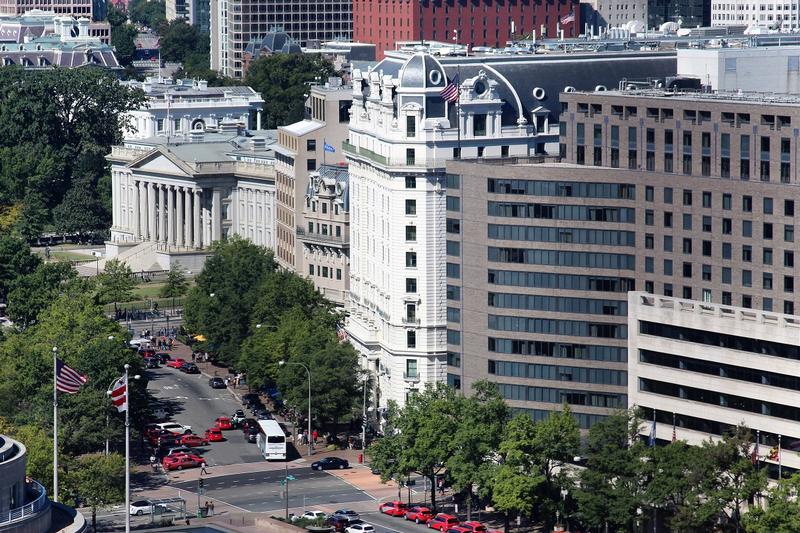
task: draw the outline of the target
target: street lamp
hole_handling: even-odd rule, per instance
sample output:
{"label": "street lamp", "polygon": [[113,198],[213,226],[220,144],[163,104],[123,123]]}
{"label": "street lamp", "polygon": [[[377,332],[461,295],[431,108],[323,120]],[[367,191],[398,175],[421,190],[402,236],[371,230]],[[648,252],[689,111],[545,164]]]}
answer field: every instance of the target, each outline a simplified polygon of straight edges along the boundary
{"label": "street lamp", "polygon": [[305,364],[294,362],[289,362],[282,360],[278,362],[279,366],[289,365],[293,365],[300,366],[304,368],[307,374],[308,380],[308,456],[312,456],[312,439],[311,416],[311,374],[309,368]]}

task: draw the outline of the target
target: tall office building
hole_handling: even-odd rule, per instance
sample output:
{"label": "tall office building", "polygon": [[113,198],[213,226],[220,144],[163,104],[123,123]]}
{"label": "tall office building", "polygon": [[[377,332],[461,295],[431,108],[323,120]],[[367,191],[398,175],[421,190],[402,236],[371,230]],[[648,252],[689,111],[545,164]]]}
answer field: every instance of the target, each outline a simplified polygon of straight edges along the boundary
{"label": "tall office building", "polygon": [[[353,0],[353,37],[356,41],[376,44],[379,58],[383,57],[384,51],[395,50],[397,42],[431,40],[475,46],[504,47],[507,41],[524,36],[530,37],[535,30],[537,37],[557,37],[557,31],[562,27],[567,37],[577,36],[581,31],[579,0],[557,0],[553,2],[530,3],[522,0],[510,0],[506,2],[493,2],[486,0],[465,3],[452,0],[411,0],[400,2],[385,0]],[[560,20],[572,13],[575,19],[560,26]]]}
{"label": "tall office building", "polygon": [[543,158],[497,161],[451,161],[446,165],[449,177],[447,240],[449,271],[447,302],[450,335],[448,372],[450,382],[467,389],[476,379],[491,378],[513,407],[528,410],[538,420],[566,400],[583,427],[630,403],[628,371],[629,305],[626,292],[634,290],[697,301],[795,315],[797,303],[795,281],[797,183],[797,147],[800,100],[793,96],[687,93],[646,90],[572,92],[560,94],[561,162]]}
{"label": "tall office building", "polygon": [[245,49],[252,40],[263,38],[268,32],[284,31],[303,47],[314,41],[353,40],[352,5],[351,0],[335,0],[331,2],[311,2],[307,0],[284,0],[280,1],[258,0],[211,0],[210,6],[211,30],[211,68],[226,76],[240,78],[245,75],[243,56]]}
{"label": "tall office building", "polygon": [[[463,58],[435,58],[429,55],[392,53],[368,73],[355,69],[349,141],[344,145],[350,169],[351,262],[348,334],[363,357],[363,365],[377,376],[376,403],[383,408],[390,399],[402,404],[408,394],[431,382],[462,379],[455,365],[468,341],[462,339],[470,330],[459,325],[458,293],[460,280],[482,283],[487,273],[466,275],[466,270],[481,262],[487,251],[466,254],[471,264],[460,264],[460,247],[485,241],[486,226],[464,229],[469,217],[485,217],[485,204],[459,221],[459,198],[450,198],[452,183],[445,169],[452,158],[523,158],[544,152],[547,144],[558,143],[559,92],[568,87],[593,87],[597,84],[616,85],[621,77],[639,75],[661,77],[675,72],[674,54],[633,52],[616,54],[562,54],[501,57],[492,55]],[[459,74],[460,105],[445,102],[440,93]],[[486,195],[486,177],[510,167],[487,165],[477,182]],[[486,338],[474,348],[485,356]],[[485,321],[476,331],[486,330]],[[467,238],[460,243],[461,230]]]}
{"label": "tall office building", "polygon": [[766,2],[752,3],[737,2],[725,3],[713,1],[710,5],[711,17],[711,24],[715,26],[759,26],[765,28],[770,28],[796,31],[800,26],[798,19],[800,12],[800,2],[793,0],[788,2],[772,0],[767,0]]}

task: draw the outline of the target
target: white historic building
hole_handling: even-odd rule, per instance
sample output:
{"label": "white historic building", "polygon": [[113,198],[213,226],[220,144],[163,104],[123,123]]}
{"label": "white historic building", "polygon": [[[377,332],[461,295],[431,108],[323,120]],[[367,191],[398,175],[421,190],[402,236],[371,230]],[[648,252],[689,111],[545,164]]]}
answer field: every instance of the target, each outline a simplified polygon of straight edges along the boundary
{"label": "white historic building", "polygon": [[448,73],[435,57],[422,53],[407,57],[387,57],[368,73],[355,69],[349,141],[344,143],[350,172],[351,259],[348,334],[352,343],[364,357],[364,366],[377,375],[376,405],[384,408],[391,399],[402,405],[408,394],[426,383],[446,380],[448,341],[446,296],[448,271],[446,244],[448,233],[457,229],[447,227],[445,161],[461,153],[470,157],[528,156],[533,152],[538,140],[530,113],[523,108],[518,98],[507,103],[499,94],[499,86],[513,99],[515,89],[494,70],[474,68],[471,76],[462,71],[460,121],[456,120],[457,106],[445,102],[440,94],[457,70]]}
{"label": "white historic building", "polygon": [[274,247],[275,203],[275,159],[271,146],[275,141],[274,132],[247,132],[234,123],[223,122],[217,134],[196,130],[186,135],[168,140],[158,137],[142,140],[128,140],[121,146],[114,146],[107,160],[111,161],[113,217],[110,240],[106,245],[107,257],[125,260],[134,271],[168,269],[177,262],[185,268],[195,270],[201,267],[212,242],[234,235],[240,235],[261,246]]}
{"label": "white historic building", "polygon": [[129,128],[125,134],[125,139],[145,139],[156,136],[167,137],[179,137],[193,130],[202,129],[213,130],[218,128],[222,121],[233,121],[245,128],[261,129],[261,112],[264,101],[259,93],[246,86],[208,87],[207,81],[183,79],[173,80],[169,78],[149,77],[142,82],[134,80],[121,83],[132,87],[141,89],[147,97],[147,105],[143,108],[128,113]]}

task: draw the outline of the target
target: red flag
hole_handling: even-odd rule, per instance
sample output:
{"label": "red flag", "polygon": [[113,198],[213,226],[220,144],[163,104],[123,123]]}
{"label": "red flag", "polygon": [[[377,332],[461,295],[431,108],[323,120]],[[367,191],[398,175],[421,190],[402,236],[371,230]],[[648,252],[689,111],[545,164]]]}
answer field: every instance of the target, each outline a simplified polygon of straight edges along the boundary
{"label": "red flag", "polygon": [[118,410],[118,412],[122,412],[128,410],[127,389],[127,382],[125,376],[123,376],[116,381],[112,387],[111,394],[112,403]]}

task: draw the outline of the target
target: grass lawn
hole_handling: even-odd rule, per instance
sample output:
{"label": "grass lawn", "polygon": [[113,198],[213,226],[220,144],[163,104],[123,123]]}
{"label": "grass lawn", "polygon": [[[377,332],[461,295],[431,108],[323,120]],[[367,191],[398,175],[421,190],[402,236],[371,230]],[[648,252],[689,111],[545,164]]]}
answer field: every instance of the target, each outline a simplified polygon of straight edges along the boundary
{"label": "grass lawn", "polygon": [[[51,252],[51,259],[57,261],[94,261],[97,260],[90,255],[66,251],[61,251],[55,250]],[[43,251],[40,255],[44,256]]]}
{"label": "grass lawn", "polygon": [[158,297],[162,287],[166,284],[164,283],[145,283],[137,286],[134,290],[134,294],[136,299],[140,299],[153,298]]}

